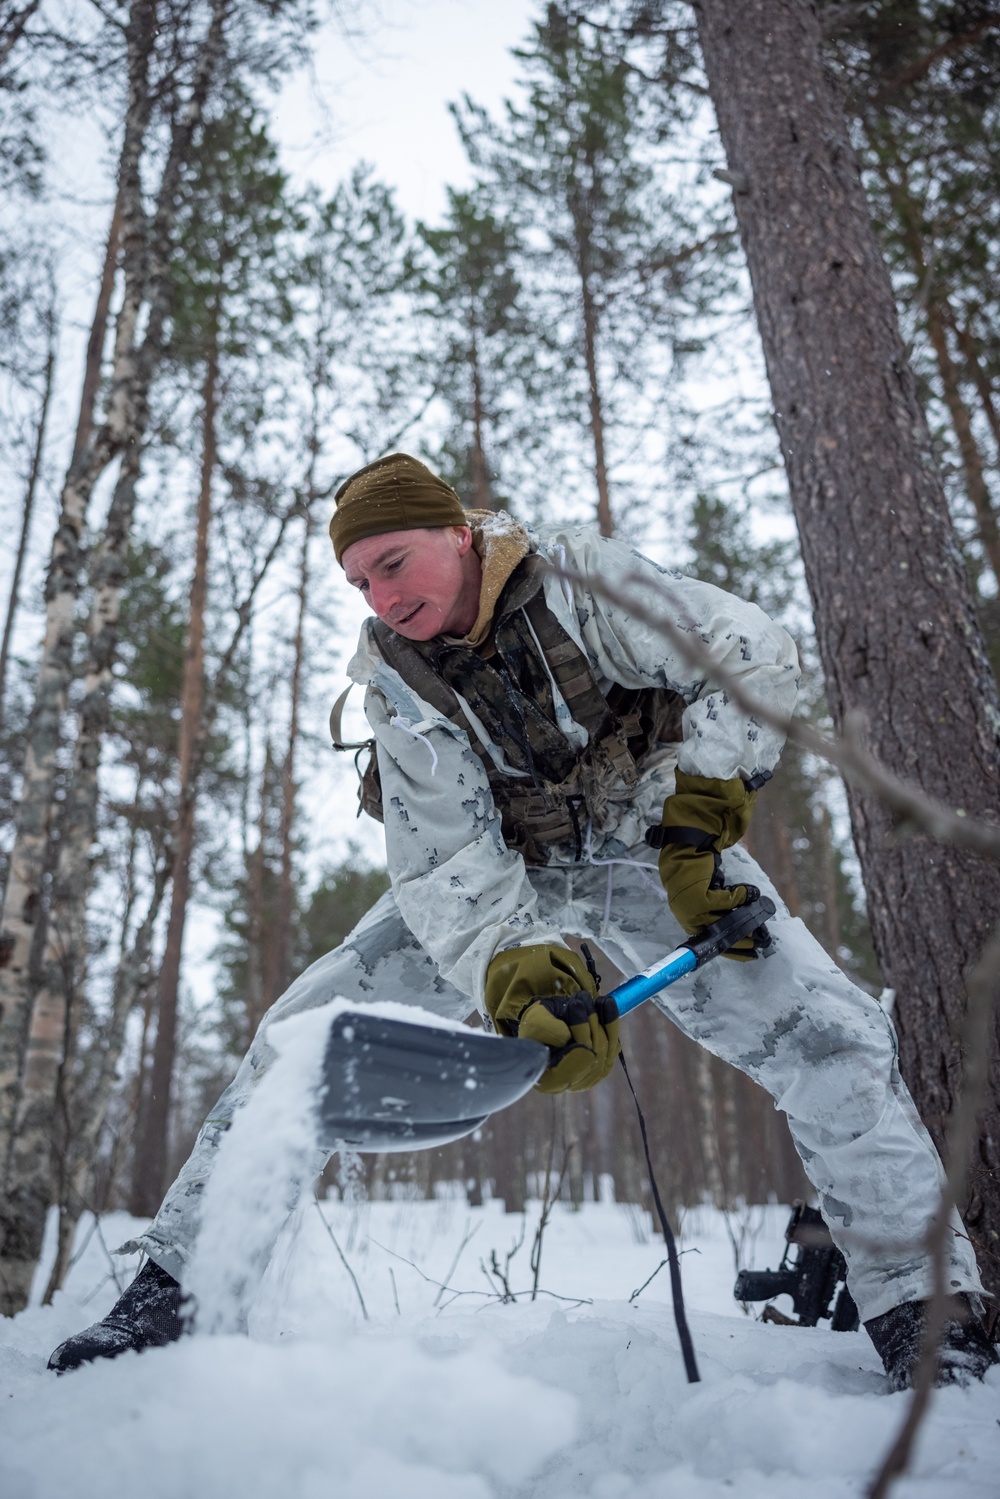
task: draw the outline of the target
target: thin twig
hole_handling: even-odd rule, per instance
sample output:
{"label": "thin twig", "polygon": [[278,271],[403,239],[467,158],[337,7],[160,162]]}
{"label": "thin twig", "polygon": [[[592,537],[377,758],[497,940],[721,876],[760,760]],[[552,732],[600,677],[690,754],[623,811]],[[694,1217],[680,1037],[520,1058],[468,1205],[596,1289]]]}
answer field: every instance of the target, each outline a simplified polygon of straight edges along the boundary
{"label": "thin twig", "polygon": [[125,1288],[119,1276],[115,1261],[108,1247],[98,1215],[94,1212],[96,1231],[100,1244],[110,1268],[110,1276],[114,1281],[119,1293],[123,1293]]}
{"label": "thin twig", "polygon": [[964,1073],[961,1090],[947,1130],[949,1163],[941,1203],[927,1235],[927,1245],[932,1257],[934,1277],[933,1295],[927,1306],[922,1346],[912,1395],[903,1424],[867,1492],[868,1499],[884,1499],[893,1481],[907,1470],[916,1435],[928,1409],[935,1381],[938,1343],[947,1318],[949,1297],[945,1283],[945,1261],[953,1211],[964,1198],[980,1112],[989,1076],[993,1011],[1000,989],[1000,923],[995,927],[967,981],[968,1004],[963,1029]]}
{"label": "thin twig", "polygon": [[[456,1252],[445,1278],[446,1282],[450,1281],[457,1267],[465,1248],[482,1226],[481,1220],[474,1228],[470,1229],[469,1224],[471,1220],[467,1219],[465,1234]],[[446,1284],[440,1287],[431,1306],[438,1308],[441,1297],[448,1288]]]}
{"label": "thin twig", "polygon": [[362,1293],[356,1277],[330,1225],[324,1215],[318,1199],[313,1198],[314,1205],[326,1231],[355,1289],[365,1322],[370,1320]]}
{"label": "thin twig", "polygon": [[655,1278],[663,1267],[669,1264],[668,1259],[663,1259],[653,1272],[642,1285],[634,1290],[630,1295],[629,1300],[629,1304],[634,1303],[641,1294]]}
{"label": "thin twig", "polygon": [[408,1265],[427,1283],[436,1287],[441,1291],[447,1291],[452,1293],[453,1297],[472,1295],[483,1295],[487,1293],[471,1291],[460,1291],[429,1276],[412,1260],[380,1243],[369,1236],[368,1242],[395,1258]]}
{"label": "thin twig", "polygon": [[[948,807],[915,784],[902,780],[864,749],[860,741],[861,722],[858,715],[849,713],[844,734],[838,739],[821,733],[800,716],[778,713],[747,692],[741,681],[718,663],[692,632],[643,602],[635,593],[626,593],[595,576],[586,577],[572,569],[547,562],[547,569],[560,578],[581,584],[594,594],[627,610],[631,616],[664,634],[687,664],[705,673],[748,715],[784,735],[792,742],[833,764],[848,779],[876,795],[898,815],[938,841],[969,850],[1000,863],[1000,828],[981,813],[974,815]],[[625,574],[622,581],[648,593],[652,588],[666,597],[668,591],[638,571]]]}

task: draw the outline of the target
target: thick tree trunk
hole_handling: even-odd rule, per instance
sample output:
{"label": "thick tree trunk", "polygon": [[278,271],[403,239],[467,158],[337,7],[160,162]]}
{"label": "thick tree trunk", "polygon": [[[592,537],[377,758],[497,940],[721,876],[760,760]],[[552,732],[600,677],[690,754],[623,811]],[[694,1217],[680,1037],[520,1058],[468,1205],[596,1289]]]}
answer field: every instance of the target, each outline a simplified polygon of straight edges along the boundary
{"label": "thick tree trunk", "polygon": [[174,837],[170,911],[156,998],[157,1029],[148,1089],[136,1150],[135,1179],[137,1190],[134,1212],[150,1216],[156,1212],[166,1185],[168,1126],[176,1048],[178,996],[184,929],[191,884],[191,864],[194,846],[198,757],[204,694],[204,636],[208,578],[208,551],[212,484],[216,463],[217,355],[213,352],[207,363],[203,392],[204,434],[196,529],[195,561],[190,597],[188,635],[183,669],[178,756],[179,798]]}
{"label": "thick tree trunk", "polygon": [[[822,67],[817,13],[803,0],[747,0],[738,9],[722,0],[698,0],[699,34],[728,164],[813,607],[830,708],[839,729],[852,711],[863,715],[871,748],[888,767],[970,814],[995,814],[1000,790],[996,699],[914,381],[902,347],[889,277],[878,249],[841,111]],[[878,957],[896,994],[903,1070],[926,1122],[939,1141],[960,1080],[959,1032],[966,1001],[962,976],[1000,910],[1000,870],[952,849],[894,835],[891,817],[873,796],[852,789],[849,801]],[[995,1065],[965,1214],[989,1288],[1000,1292],[1000,1069]]]}
{"label": "thick tree trunk", "polygon": [[3,710],[10,643],[19,602],[20,587],[44,448],[45,434],[52,391],[56,352],[55,312],[52,308],[49,319],[49,343],[43,380],[42,396],[22,510],[22,522],[11,585],[2,641],[0,645],[0,732],[3,725]]}

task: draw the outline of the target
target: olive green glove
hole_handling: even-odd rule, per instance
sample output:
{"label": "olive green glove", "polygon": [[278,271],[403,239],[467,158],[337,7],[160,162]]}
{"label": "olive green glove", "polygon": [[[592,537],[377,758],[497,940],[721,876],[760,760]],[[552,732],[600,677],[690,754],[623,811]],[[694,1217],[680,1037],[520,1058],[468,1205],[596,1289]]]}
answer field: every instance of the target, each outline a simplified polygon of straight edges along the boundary
{"label": "olive green glove", "polygon": [[536,945],[508,950],[495,956],[489,966],[485,988],[485,1005],[499,1033],[539,1041],[553,1051],[553,1063],[536,1085],[538,1091],[550,1094],[588,1089],[608,1075],[620,1051],[619,1020],[601,1020],[595,982],[582,959],[570,949],[553,945]]}
{"label": "olive green glove", "polygon": [[[665,800],[661,827],[648,830],[647,841],[661,850],[658,865],[672,913],[686,932],[693,935],[726,913],[759,897],[760,891],[751,885],[726,886],[719,853],[739,841],[748,829],[756,797],[739,778],[720,780],[676,771],[675,792]],[[724,955],[740,962],[753,959],[760,944],[752,935],[741,940]]]}

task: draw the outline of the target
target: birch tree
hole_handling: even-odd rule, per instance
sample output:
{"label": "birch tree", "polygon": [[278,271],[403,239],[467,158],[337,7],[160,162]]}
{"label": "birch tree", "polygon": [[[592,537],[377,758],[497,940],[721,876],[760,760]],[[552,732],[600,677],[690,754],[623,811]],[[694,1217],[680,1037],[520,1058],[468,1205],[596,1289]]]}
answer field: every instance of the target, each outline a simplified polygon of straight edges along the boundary
{"label": "birch tree", "polygon": [[[5,898],[0,981],[0,1156],[7,1184],[0,1265],[3,1309],[16,1309],[26,1296],[48,1197],[47,1136],[64,1037],[64,1016],[80,982],[88,856],[95,825],[100,751],[107,728],[107,698],[117,650],[117,624],[143,444],[148,428],[150,387],[163,358],[169,331],[171,291],[170,262],[183,187],[182,170],[198,139],[204,110],[223,68],[256,59],[265,75],[279,65],[284,34],[304,9],[295,3],[236,11],[231,0],[208,0],[194,6],[160,0],[134,0],[126,13],[101,12],[120,35],[120,74],[126,99],[117,179],[122,226],[122,293],[116,319],[104,417],[75,456],[66,479],[48,572],[45,638],[26,744],[24,782]],[[54,986],[50,962],[35,1000],[47,932],[47,901],[43,878],[53,821],[56,775],[73,664],[75,622],[87,505],[98,480],[117,459],[119,468],[104,528],[89,569],[93,602],[88,639],[88,662],[65,819],[73,834],[53,888],[67,892],[59,934],[62,953],[72,955],[73,969]],[[11,1162],[15,1130],[20,1152],[16,1166]]]}
{"label": "birch tree", "polygon": [[[108,529],[111,564],[119,559],[121,533],[127,533],[147,416],[149,383],[163,349],[168,306],[166,263],[178,195],[180,167],[196,131],[224,45],[228,0],[214,0],[185,83],[175,78],[177,113],[174,117],[151,220],[146,213],[141,169],[150,145],[160,9],[154,0],[134,0],[125,25],[123,59],[128,91],[119,167],[124,252],[124,288],[116,320],[110,393],[105,418],[71,468],[62,491],[59,521],[53,539],[46,588],[46,625],[35,699],[28,725],[23,786],[5,896],[0,977],[0,1160],[6,1181],[22,1085],[24,1052],[32,1006],[32,955],[44,939],[42,879],[54,804],[55,779],[73,665],[76,602],[80,586],[82,537],[88,503],[99,476],[119,457],[121,462]],[[24,1192],[10,1187],[2,1215],[3,1244],[0,1254],[0,1307],[10,1313],[24,1303],[35,1258],[35,1242],[48,1202],[33,1183]],[[58,1065],[62,1040],[56,1020],[39,1059],[47,1078]],[[108,577],[105,598],[99,582],[95,616],[117,611],[114,586]],[[101,668],[91,675],[89,698],[100,715],[106,673]],[[80,753],[88,736],[81,725]]]}

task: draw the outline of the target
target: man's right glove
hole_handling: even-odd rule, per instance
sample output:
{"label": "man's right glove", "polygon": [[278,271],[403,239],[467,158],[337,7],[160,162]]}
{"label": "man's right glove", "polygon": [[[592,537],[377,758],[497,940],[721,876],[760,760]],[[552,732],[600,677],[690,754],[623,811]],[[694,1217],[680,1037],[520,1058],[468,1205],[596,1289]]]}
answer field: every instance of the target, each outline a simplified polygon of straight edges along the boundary
{"label": "man's right glove", "polygon": [[535,1086],[538,1090],[550,1094],[588,1089],[608,1075],[621,1049],[617,1019],[602,1019],[596,984],[582,959],[569,948],[542,944],[506,950],[495,956],[488,969],[485,990],[485,1005],[499,1033],[539,1041],[553,1051],[553,1063]]}
{"label": "man's right glove", "polygon": [[[726,885],[719,853],[739,841],[748,829],[756,796],[740,778],[721,780],[676,771],[675,792],[665,800],[661,827],[648,829],[647,842],[661,850],[658,865],[672,913],[687,934],[694,935],[730,911],[759,897],[758,888],[746,884]],[[740,941],[724,955],[740,962],[753,959],[760,944],[752,935]]]}

